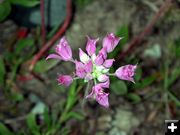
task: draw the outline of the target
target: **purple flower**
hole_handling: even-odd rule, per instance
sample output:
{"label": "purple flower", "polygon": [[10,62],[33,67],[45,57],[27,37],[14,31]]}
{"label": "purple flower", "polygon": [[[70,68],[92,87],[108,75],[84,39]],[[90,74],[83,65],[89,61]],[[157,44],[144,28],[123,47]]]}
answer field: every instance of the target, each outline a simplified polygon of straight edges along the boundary
{"label": "purple flower", "polygon": [[56,54],[50,54],[46,59],[46,60],[49,59],[57,59],[67,61],[72,60],[72,51],[65,37],[62,37],[59,43],[56,45],[55,50]]}
{"label": "purple flower", "polygon": [[87,98],[91,98],[96,99],[97,102],[101,105],[107,108],[109,107],[109,103],[108,98],[109,93],[105,93],[102,88],[102,87],[99,86],[101,85],[95,85],[92,89],[91,93],[87,96],[85,97]]}
{"label": "purple flower", "polygon": [[91,55],[95,54],[96,50],[96,43],[98,42],[99,38],[95,39],[91,39],[87,36],[88,39],[86,47],[86,52],[87,50],[88,55],[93,56]]}
{"label": "purple flower", "polygon": [[72,58],[72,51],[65,37],[62,37],[59,43],[56,47],[55,49],[56,53],[60,55],[62,59],[62,60],[67,61],[71,60]]}
{"label": "purple flower", "polygon": [[107,49],[106,50],[108,53],[113,51],[114,49],[118,44],[121,38],[115,36],[113,33],[108,33],[110,34],[107,34],[105,38],[103,40],[103,47]]}
{"label": "purple flower", "polygon": [[123,66],[117,69],[115,73],[116,76],[120,79],[130,81],[134,83],[135,83],[133,77],[134,76],[137,65],[127,65]]}
{"label": "purple flower", "polygon": [[97,54],[96,53],[96,44],[99,39],[90,39],[88,36],[88,39],[86,47],[87,54],[81,49],[79,47],[79,61],[72,58],[72,51],[68,43],[64,37],[61,39],[55,50],[56,54],[50,54],[46,59],[50,58],[73,62],[74,65],[75,63],[75,71],[72,78],[70,75],[59,75],[57,79],[59,84],[61,84],[65,86],[69,86],[72,82],[73,80],[78,79],[83,79],[85,83],[86,82],[93,84],[92,90],[91,93],[85,98],[91,98],[95,100],[102,106],[108,108],[109,106],[109,101],[108,99],[109,93],[107,93],[103,90],[110,87],[110,82],[109,75],[113,76],[117,76],[120,79],[134,82],[133,76],[134,76],[137,65],[126,65],[121,67],[117,69],[115,73],[109,73],[114,61],[116,60],[112,59],[108,59],[107,53],[112,52],[113,50],[117,45],[121,38],[120,37],[116,37],[113,33],[111,33],[106,35],[106,36],[103,40],[103,46]]}
{"label": "purple flower", "polygon": [[68,86],[72,83],[73,80],[71,76],[67,75],[59,75],[57,79],[58,83],[61,85],[63,85],[67,87]]}
{"label": "purple flower", "polygon": [[98,93],[97,97],[96,95],[96,100],[98,103],[106,108],[109,108],[109,103],[108,99],[109,93],[106,93],[102,91],[103,92]]}

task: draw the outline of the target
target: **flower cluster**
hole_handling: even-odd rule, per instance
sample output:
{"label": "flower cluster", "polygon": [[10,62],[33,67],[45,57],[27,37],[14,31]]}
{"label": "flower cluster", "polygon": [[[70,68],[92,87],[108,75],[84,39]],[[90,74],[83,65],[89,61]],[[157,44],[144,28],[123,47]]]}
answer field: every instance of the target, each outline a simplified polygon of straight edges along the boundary
{"label": "flower cluster", "polygon": [[104,92],[104,89],[109,88],[110,81],[109,79],[109,75],[117,76],[120,79],[129,81],[134,82],[133,76],[134,76],[136,65],[126,65],[118,68],[115,73],[109,73],[110,67],[113,65],[114,59],[109,59],[107,58],[107,54],[113,51],[114,49],[118,44],[121,39],[120,37],[116,37],[113,33],[109,33],[104,37],[102,45],[103,46],[101,50],[96,54],[96,45],[99,39],[92,39],[88,37],[87,38],[86,53],[81,49],[79,49],[79,56],[80,60],[74,60],[72,57],[72,51],[69,44],[66,39],[65,37],[62,37],[60,41],[57,45],[55,49],[56,54],[51,54],[45,59],[57,59],[65,61],[70,61],[74,63],[75,65],[75,72],[73,76],[69,75],[59,75],[57,80],[59,84],[61,84],[65,86],[69,86],[73,81],[75,79],[84,79],[85,82],[93,81],[94,83],[94,87],[93,85],[92,90],[89,95],[86,96],[86,98],[92,98],[96,100],[99,104],[105,107],[109,107],[109,103],[108,99],[109,93]]}

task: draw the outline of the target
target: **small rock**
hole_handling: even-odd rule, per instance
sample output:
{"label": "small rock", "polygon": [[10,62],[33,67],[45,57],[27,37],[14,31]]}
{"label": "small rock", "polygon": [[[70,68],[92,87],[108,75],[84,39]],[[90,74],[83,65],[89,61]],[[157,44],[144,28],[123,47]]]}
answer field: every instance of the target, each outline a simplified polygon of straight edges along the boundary
{"label": "small rock", "polygon": [[130,132],[133,127],[137,127],[140,123],[139,119],[136,118],[136,116],[134,116],[132,112],[126,110],[118,109],[116,114],[115,117],[115,121],[113,121],[112,125],[113,123],[113,127],[114,126],[128,133]]}
{"label": "small rock", "polygon": [[116,128],[113,128],[110,130],[108,135],[127,135],[127,133],[123,131],[122,131],[119,129],[115,127]]}
{"label": "small rock", "polygon": [[102,115],[102,116],[98,118],[98,129],[100,130],[104,130],[102,131],[109,129],[111,127],[111,123],[112,119],[110,115]]}

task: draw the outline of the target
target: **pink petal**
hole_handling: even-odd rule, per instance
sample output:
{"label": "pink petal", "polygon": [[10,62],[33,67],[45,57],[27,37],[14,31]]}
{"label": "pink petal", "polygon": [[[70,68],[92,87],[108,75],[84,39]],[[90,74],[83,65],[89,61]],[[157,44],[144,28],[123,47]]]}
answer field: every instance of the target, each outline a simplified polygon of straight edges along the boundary
{"label": "pink petal", "polygon": [[110,82],[109,78],[108,77],[107,81],[106,81],[102,83],[96,84],[103,88],[109,88]]}
{"label": "pink petal", "polygon": [[95,98],[98,103],[104,107],[108,108],[109,106],[108,95],[110,94],[103,92],[102,86],[101,88],[99,84],[98,84],[96,85],[92,88],[92,89],[91,93],[87,96],[86,97],[86,98],[90,98],[94,99]]}
{"label": "pink petal", "polygon": [[107,52],[105,48],[103,48],[98,52],[102,54],[104,59],[108,58],[107,57]]}
{"label": "pink petal", "polygon": [[89,57],[84,51],[83,52],[81,48],[79,48],[79,57],[81,62],[86,63],[88,62],[90,58]]}
{"label": "pink petal", "polygon": [[88,55],[92,56],[91,55],[95,54],[96,50],[96,43],[98,42],[99,38],[95,39],[91,39],[87,36],[88,39],[86,47],[86,50],[88,54]]}
{"label": "pink petal", "polygon": [[93,79],[93,76],[89,73],[87,73],[84,79],[88,81]]}
{"label": "pink petal", "polygon": [[98,55],[95,60],[95,64],[98,65],[102,65],[104,61],[103,55],[102,54],[98,54]]}
{"label": "pink petal", "polygon": [[65,37],[62,37],[59,43],[56,47],[55,49],[57,54],[58,53],[61,57],[63,59],[61,60],[68,61],[72,59],[72,51],[69,44],[66,39]]}
{"label": "pink petal", "polygon": [[98,77],[98,81],[103,82],[107,81],[109,78],[107,75],[103,74]]}
{"label": "pink petal", "polygon": [[95,64],[98,65],[102,65],[107,57],[107,54],[104,48],[102,48],[99,52],[95,60]]}
{"label": "pink petal", "polygon": [[85,69],[87,73],[91,73],[93,69],[93,64],[91,60],[87,63],[85,64],[84,65]]}
{"label": "pink petal", "polygon": [[95,92],[93,87],[90,93],[90,95],[89,93],[86,97],[86,99],[90,98],[94,99],[92,98],[95,98],[95,95],[94,91]]}
{"label": "pink petal", "polygon": [[112,63],[116,60],[112,59],[109,59],[105,60],[104,64],[103,62],[104,67],[109,68],[114,64]]}
{"label": "pink petal", "polygon": [[46,56],[46,60],[51,59],[57,59],[61,60],[61,57],[58,55],[54,54],[50,54],[50,56],[49,54],[47,58]]}
{"label": "pink petal", "polygon": [[98,94],[96,97],[96,101],[101,105],[106,108],[109,108],[109,103],[108,99],[109,93],[103,93],[105,92]]}
{"label": "pink petal", "polygon": [[76,75],[81,78],[84,78],[86,75],[85,65],[82,63],[78,61],[75,61],[76,69]]}

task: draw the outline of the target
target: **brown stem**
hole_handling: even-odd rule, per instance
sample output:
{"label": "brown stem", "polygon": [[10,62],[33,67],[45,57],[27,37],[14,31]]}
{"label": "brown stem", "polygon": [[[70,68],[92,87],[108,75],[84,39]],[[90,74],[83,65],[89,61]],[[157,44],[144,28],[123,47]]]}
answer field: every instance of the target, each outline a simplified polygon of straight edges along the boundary
{"label": "brown stem", "polygon": [[117,61],[121,60],[131,52],[132,52],[134,48],[138,45],[140,45],[145,37],[146,36],[150,34],[154,26],[160,17],[162,17],[164,13],[168,10],[172,3],[172,0],[166,0],[163,5],[159,8],[158,12],[156,13],[152,19],[147,25],[143,31],[137,36],[132,39],[128,44],[127,46],[129,46],[124,52],[120,52],[122,53],[116,58]]}
{"label": "brown stem", "polygon": [[40,2],[40,6],[41,20],[41,27],[42,41],[42,45],[44,45],[46,41],[46,30],[45,21],[44,8],[44,0],[41,0]]}
{"label": "brown stem", "polygon": [[62,36],[66,30],[70,22],[72,14],[72,7],[71,3],[72,4],[71,0],[67,0],[67,9],[66,7],[67,11],[67,15],[65,20],[63,24],[57,33],[46,43],[34,57],[31,62],[30,67],[29,66],[30,71],[32,71],[36,63],[43,55],[53,44],[54,42],[58,40],[60,36]]}

